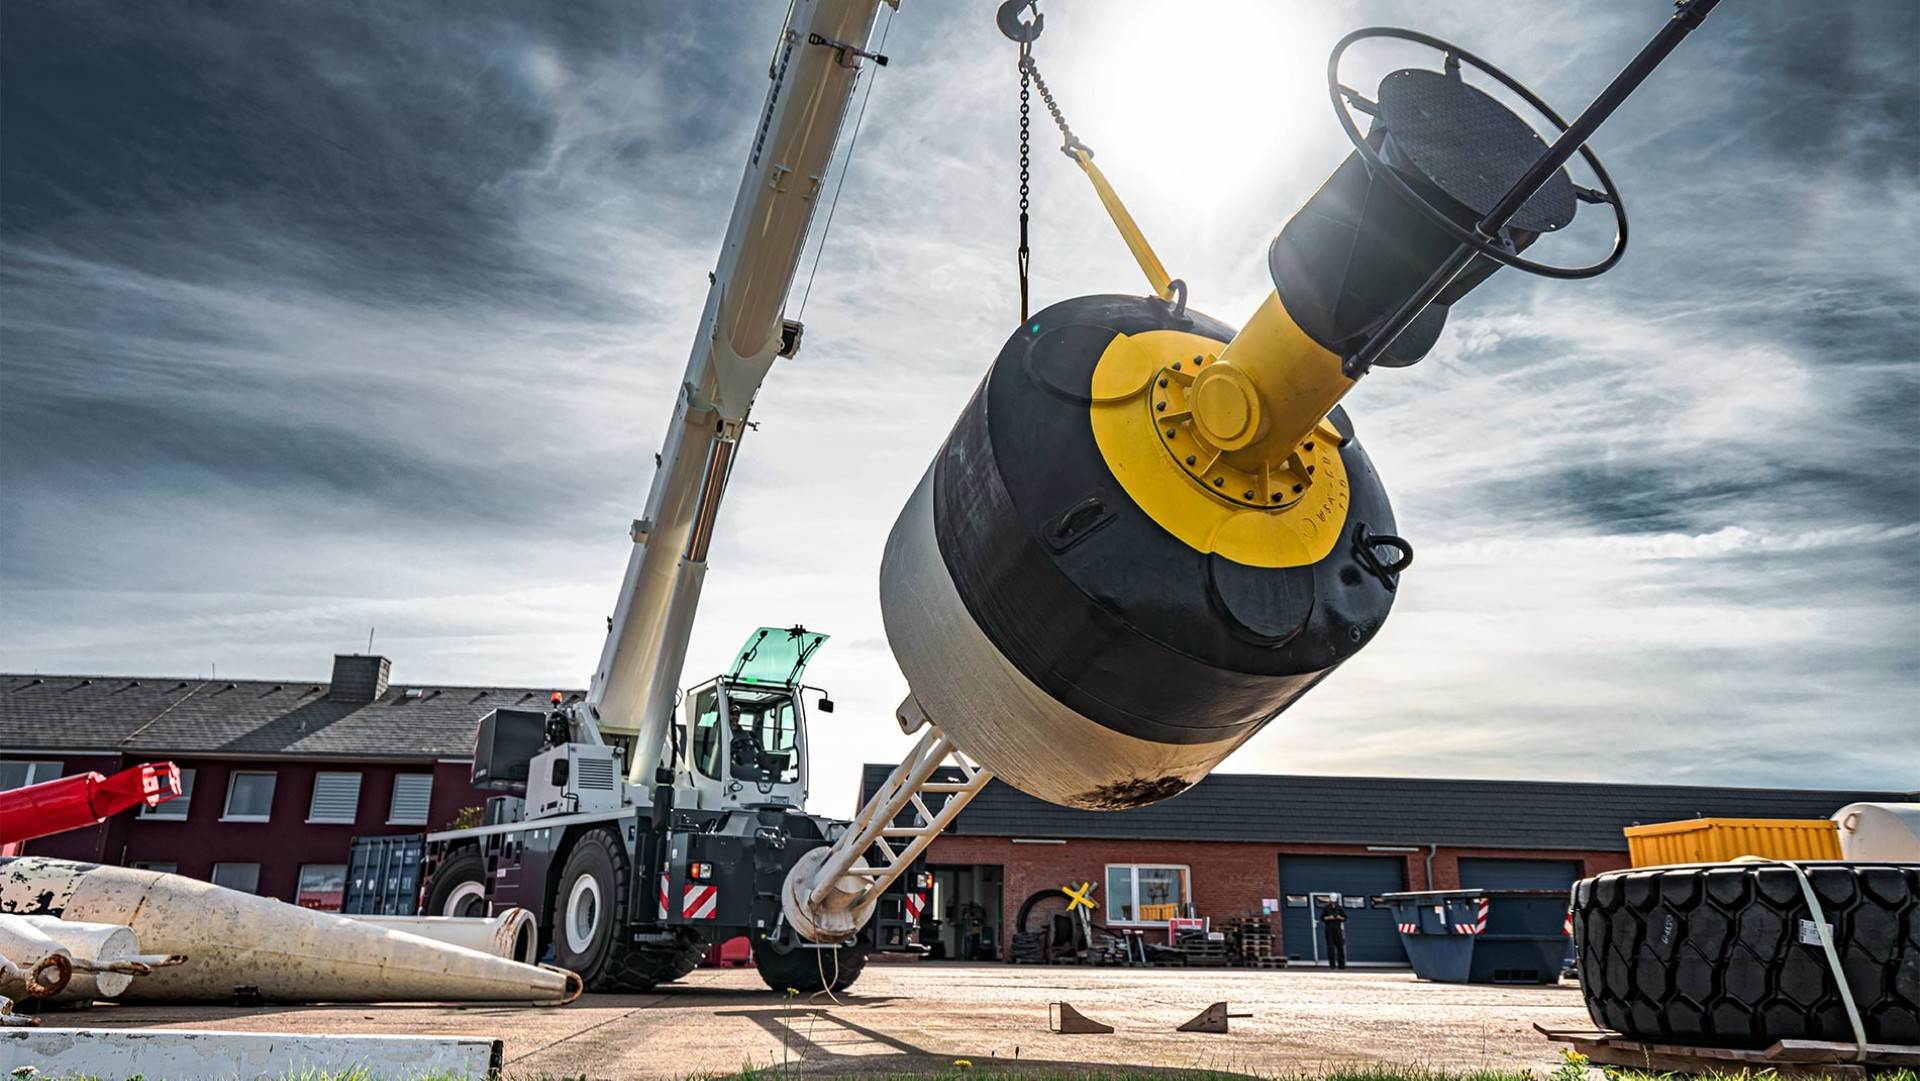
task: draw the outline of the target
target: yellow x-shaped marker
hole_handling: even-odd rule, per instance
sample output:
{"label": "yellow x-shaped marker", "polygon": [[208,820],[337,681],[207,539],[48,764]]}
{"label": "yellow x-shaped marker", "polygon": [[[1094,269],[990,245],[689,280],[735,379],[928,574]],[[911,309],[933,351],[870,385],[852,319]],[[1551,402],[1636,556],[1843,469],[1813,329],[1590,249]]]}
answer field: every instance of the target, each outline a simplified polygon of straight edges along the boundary
{"label": "yellow x-shaped marker", "polygon": [[1068,910],[1072,911],[1080,905],[1084,905],[1090,910],[1097,909],[1097,905],[1089,896],[1093,887],[1091,881],[1080,885],[1077,889],[1070,886],[1063,887],[1063,891],[1069,898]]}

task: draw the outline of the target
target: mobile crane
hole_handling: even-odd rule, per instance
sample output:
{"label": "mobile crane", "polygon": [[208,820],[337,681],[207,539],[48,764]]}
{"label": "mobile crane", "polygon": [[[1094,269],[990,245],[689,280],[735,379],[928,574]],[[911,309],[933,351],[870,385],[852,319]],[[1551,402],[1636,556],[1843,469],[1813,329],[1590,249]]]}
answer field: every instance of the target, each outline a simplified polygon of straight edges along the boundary
{"label": "mobile crane", "polygon": [[714,942],[750,935],[760,972],[771,987],[811,989],[851,983],[870,949],[913,946],[905,910],[925,898],[895,888],[902,918],[839,945],[804,944],[781,925],[778,886],[799,856],[836,838],[841,824],[803,811],[809,788],[803,672],[827,636],[797,627],[756,629],[727,673],[679,695],[679,683],[721,503],[756,393],[776,359],[795,356],[804,328],[782,312],[861,69],[886,60],[867,48],[882,0],[795,0],[775,46],[765,102],[642,518],[631,523],[632,551],[597,669],[585,698],[546,710],[496,709],[481,720],[474,761],[474,783],[504,792],[488,801],[483,826],[430,834],[424,857],[424,912],[459,915],[516,905],[534,913],[559,965],[577,971],[593,991],[639,990],[686,974]]}
{"label": "mobile crane", "polygon": [[[1379,631],[1412,554],[1340,399],[1372,369],[1415,365],[1435,344],[1451,306],[1505,265],[1557,278],[1593,277],[1618,263],[1627,242],[1624,202],[1586,140],[1718,1],[1680,0],[1670,22],[1571,124],[1515,80],[1458,46],[1410,31],[1374,27],[1347,35],[1328,62],[1328,95],[1355,150],[1277,235],[1268,255],[1275,288],[1239,332],[1193,310],[1062,115],[1030,54],[1043,24],[1031,0],[1002,3],[999,27],[1020,46],[1023,110],[1032,83],[1147,277],[1152,295],[1080,297],[1027,313],[1022,202],[1022,319],[892,529],[880,574],[882,617],[910,690],[895,719],[920,742],[849,824],[808,814],[803,670],[826,637],[800,627],[756,629],[727,673],[679,695],[677,688],[722,496],[755,393],[777,357],[794,355],[803,329],[782,311],[858,69],[886,61],[866,48],[881,0],[795,0],[776,47],[767,99],[650,493],[590,692],[545,711],[498,708],[480,721],[473,780],[511,793],[489,799],[484,826],[428,835],[423,894],[429,914],[461,915],[514,904],[534,912],[557,961],[595,990],[637,990],[686,974],[710,944],[746,934],[769,987],[814,990],[851,984],[871,950],[911,949],[928,882],[920,861],[929,843],[993,777],[1056,803],[1098,809],[1134,807],[1180,793],[1361,648]],[[1617,229],[1610,254],[1583,268],[1542,264],[1520,254],[1572,221],[1580,202],[1608,207]],[[1370,98],[1340,80],[1340,59],[1353,44],[1392,37],[1442,52],[1442,68],[1395,70]],[[1465,66],[1501,85],[1559,130],[1550,145],[1506,105],[1462,77]],[[1578,154],[1599,183],[1583,188],[1563,168]]]}

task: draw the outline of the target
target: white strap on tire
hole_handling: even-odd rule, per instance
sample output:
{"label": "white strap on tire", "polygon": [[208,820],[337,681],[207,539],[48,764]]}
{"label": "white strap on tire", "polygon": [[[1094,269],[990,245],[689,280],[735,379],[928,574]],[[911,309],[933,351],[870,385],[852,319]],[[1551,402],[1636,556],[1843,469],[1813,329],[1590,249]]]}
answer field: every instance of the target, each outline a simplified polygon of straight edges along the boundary
{"label": "white strap on tire", "polygon": [[1795,873],[1802,893],[1810,909],[1814,928],[1826,959],[1838,987],[1856,1043],[1856,1061],[1865,1062],[1868,1057],[1868,1045],[1863,1022],[1844,972],[1821,906],[1804,869],[1798,861],[1747,856],[1736,859],[1736,863],[1774,863],[1790,867]]}

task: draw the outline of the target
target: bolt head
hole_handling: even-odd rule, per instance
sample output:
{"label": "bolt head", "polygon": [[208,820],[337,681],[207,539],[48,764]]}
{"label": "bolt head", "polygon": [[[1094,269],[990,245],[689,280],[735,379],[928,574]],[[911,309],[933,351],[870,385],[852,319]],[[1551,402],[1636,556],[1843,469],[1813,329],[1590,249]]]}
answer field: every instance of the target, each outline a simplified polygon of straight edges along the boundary
{"label": "bolt head", "polygon": [[1163,377],[1158,380],[1157,385],[1162,388],[1168,387],[1168,381],[1167,377]]}
{"label": "bolt head", "polygon": [[1254,497],[1254,492],[1250,490],[1243,493],[1243,498],[1247,500],[1252,500]]}
{"label": "bolt head", "polygon": [[1303,486],[1298,484],[1294,484],[1291,489],[1294,494],[1300,494],[1303,490]]}
{"label": "bolt head", "polygon": [[1156,403],[1156,411],[1164,411],[1167,403],[1164,401]]}
{"label": "bolt head", "polygon": [[1225,479],[1221,477],[1215,477],[1212,482],[1215,487],[1222,487]]}
{"label": "bolt head", "polygon": [[1190,455],[1185,458],[1185,463],[1190,466],[1195,465],[1196,463],[1196,456]]}

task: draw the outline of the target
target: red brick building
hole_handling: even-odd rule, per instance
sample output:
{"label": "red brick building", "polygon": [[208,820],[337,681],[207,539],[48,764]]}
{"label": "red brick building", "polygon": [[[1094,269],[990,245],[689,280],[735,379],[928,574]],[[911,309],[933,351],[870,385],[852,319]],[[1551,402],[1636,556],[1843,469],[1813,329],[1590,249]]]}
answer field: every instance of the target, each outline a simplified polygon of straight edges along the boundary
{"label": "red brick building", "polygon": [[[1001,957],[1025,901],[1041,891],[1094,882],[1095,921],[1117,928],[1163,929],[1170,912],[1218,920],[1277,907],[1281,947],[1294,963],[1316,963],[1320,954],[1314,908],[1334,900],[1347,909],[1350,958],[1357,963],[1396,964],[1406,961],[1390,911],[1376,899],[1382,894],[1411,890],[1471,888],[1564,888],[1580,877],[1629,865],[1625,826],[1700,817],[1824,818],[1853,801],[1908,801],[1913,793],[1382,778],[1345,778],[1216,774],[1174,799],[1128,812],[1095,812],[1058,808],[993,781],[931,847],[927,858],[937,886],[922,939],[947,957]],[[869,764],[864,780],[870,794],[891,767]]]}
{"label": "red brick building", "polygon": [[92,770],[107,774],[141,763],[170,760],[181,766],[186,795],[151,809],[115,816],[97,826],[26,843],[26,853],[171,871],[314,907],[338,909],[352,838],[445,829],[462,811],[482,805],[487,794],[468,785],[473,740],[479,716],[497,705],[545,705],[551,689],[392,685],[384,656],[340,655],[327,682],[36,675],[0,675],[0,790]]}

